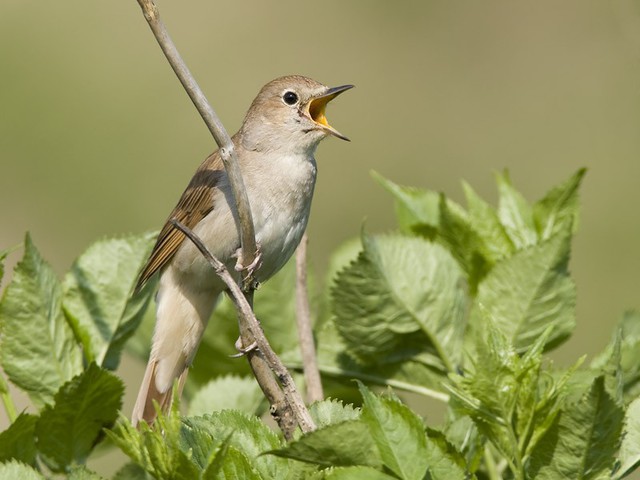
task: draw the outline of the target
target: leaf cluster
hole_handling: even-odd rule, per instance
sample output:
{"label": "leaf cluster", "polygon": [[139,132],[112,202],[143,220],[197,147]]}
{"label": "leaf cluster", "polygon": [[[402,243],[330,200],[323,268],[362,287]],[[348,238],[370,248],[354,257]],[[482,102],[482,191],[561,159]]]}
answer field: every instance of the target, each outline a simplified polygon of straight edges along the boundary
{"label": "leaf cluster", "polygon": [[[0,395],[11,424],[0,436],[0,478],[101,478],[85,464],[100,443],[117,447],[128,460],[113,479],[247,478],[252,479],[586,479],[623,478],[638,468],[640,458],[640,313],[626,312],[607,347],[587,365],[583,357],[567,369],[556,367],[545,355],[568,339],[576,325],[576,292],[569,268],[571,241],[579,222],[578,190],[585,172],[581,170],[532,205],[514,188],[507,174],[497,175],[499,202],[494,208],[465,183],[466,207],[430,190],[400,186],[376,174],[375,179],[394,197],[399,230],[384,234],[363,233],[334,252],[324,284],[311,283],[311,290],[320,292],[312,299],[319,364],[328,398],[309,407],[318,429],[287,442],[258,417],[268,408],[244,361],[230,358],[238,327],[230,302],[221,302],[205,335],[186,388],[187,416],[181,415],[177,403],[151,427],[133,428],[120,411],[124,386],[114,373],[124,348],[146,359],[153,327],[153,312],[148,308],[154,284],[134,293],[136,276],[152,245],[153,234],[100,240],[82,254],[60,282],[26,235],[23,256],[0,300]],[[293,268],[287,267],[257,293],[256,311],[270,340],[291,369],[302,367],[296,343]],[[428,423],[400,398],[406,392],[442,401],[447,414],[441,424]],[[33,411],[16,413],[6,379],[30,398]],[[0,277],[7,253],[0,251]]]}

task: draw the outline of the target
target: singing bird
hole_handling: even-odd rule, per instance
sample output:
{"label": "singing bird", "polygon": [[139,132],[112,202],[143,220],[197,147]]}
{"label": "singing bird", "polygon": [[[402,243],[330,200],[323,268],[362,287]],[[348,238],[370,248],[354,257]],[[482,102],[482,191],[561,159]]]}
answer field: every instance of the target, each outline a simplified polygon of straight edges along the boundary
{"label": "singing bird", "polygon": [[[132,415],[132,423],[136,426],[141,419],[151,424],[156,416],[154,400],[165,410],[170,407],[173,383],[177,378],[181,390],[212,311],[225,286],[210,265],[192,243],[170,222],[175,218],[198,235],[211,252],[239,277],[244,266],[238,264],[239,250],[238,216],[220,154],[217,150],[200,165],[161,231],[151,254],[139,277],[139,289],[155,274],[160,273],[155,325],[150,356]],[[320,141],[330,135],[349,140],[328,124],[325,114],[327,103],[353,85],[347,85],[331,88],[304,76],[285,76],[266,83],[252,103],[239,130],[232,139],[252,212],[261,263],[255,273],[256,281],[264,282],[278,271],[293,254],[307,225],[317,172],[314,154]]]}

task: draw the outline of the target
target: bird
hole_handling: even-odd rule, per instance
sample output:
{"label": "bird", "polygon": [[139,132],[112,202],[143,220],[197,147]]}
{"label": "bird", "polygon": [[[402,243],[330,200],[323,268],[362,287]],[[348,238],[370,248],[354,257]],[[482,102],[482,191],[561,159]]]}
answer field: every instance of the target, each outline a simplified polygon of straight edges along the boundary
{"label": "bird", "polygon": [[[154,400],[165,413],[171,406],[173,384],[178,378],[178,396],[181,391],[210,317],[219,298],[226,288],[214,270],[198,250],[172,222],[176,220],[192,230],[218,260],[223,262],[239,281],[244,266],[239,264],[240,243],[238,229],[238,215],[219,150],[209,155],[198,168],[160,232],[153,249],[138,278],[137,290],[141,289],[154,275],[159,274],[158,291],[156,295],[156,320],[149,359],[130,421],[136,427],[142,419],[152,425],[157,415]],[[319,143],[326,137],[332,136],[345,140],[350,140],[329,124],[325,115],[328,102],[354,85],[344,85],[330,88],[306,76],[291,75],[277,78],[264,85],[249,107],[240,129],[231,139],[236,153],[253,217],[259,262],[254,274],[257,283],[266,281],[285,265],[296,249],[307,226],[316,179],[317,167],[314,155]]]}

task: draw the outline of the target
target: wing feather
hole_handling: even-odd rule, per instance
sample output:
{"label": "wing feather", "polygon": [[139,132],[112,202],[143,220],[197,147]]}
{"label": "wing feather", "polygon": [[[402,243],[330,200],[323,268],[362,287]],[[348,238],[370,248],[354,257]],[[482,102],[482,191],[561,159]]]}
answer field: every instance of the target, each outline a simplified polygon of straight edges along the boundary
{"label": "wing feather", "polygon": [[136,288],[138,291],[157,272],[163,268],[171,259],[185,239],[185,235],[171,224],[171,220],[176,219],[192,230],[214,208],[213,197],[213,191],[219,184],[225,174],[220,156],[216,151],[202,163],[182,195],[178,203],[168,218],[160,233],[150,256],[140,274]]}

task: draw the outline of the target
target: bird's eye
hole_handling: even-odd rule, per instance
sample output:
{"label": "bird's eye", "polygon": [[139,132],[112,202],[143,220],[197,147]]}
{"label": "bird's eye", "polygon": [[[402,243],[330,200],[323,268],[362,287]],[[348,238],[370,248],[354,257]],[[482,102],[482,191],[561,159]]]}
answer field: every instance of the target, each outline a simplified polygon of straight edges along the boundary
{"label": "bird's eye", "polygon": [[298,101],[298,95],[294,92],[290,91],[286,91],[283,95],[283,101],[288,105],[293,105],[297,103]]}

